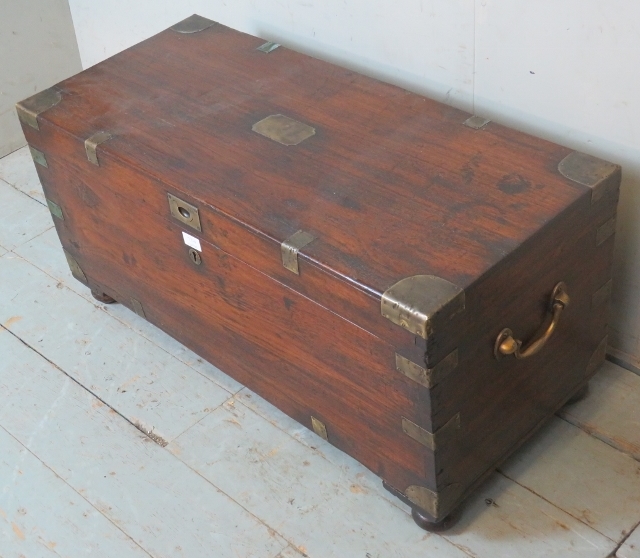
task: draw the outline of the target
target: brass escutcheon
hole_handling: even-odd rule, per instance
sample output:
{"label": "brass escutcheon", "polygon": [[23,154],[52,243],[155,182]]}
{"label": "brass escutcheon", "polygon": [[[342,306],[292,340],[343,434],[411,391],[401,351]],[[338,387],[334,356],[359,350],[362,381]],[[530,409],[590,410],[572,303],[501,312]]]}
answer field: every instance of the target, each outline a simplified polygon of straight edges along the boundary
{"label": "brass escutcheon", "polygon": [[561,313],[568,304],[570,300],[565,283],[561,282],[554,287],[550,300],[549,311],[552,315],[551,323],[541,335],[531,341],[522,349],[523,341],[515,339],[511,330],[506,328],[501,331],[496,340],[494,347],[494,355],[498,360],[505,356],[513,354],[517,359],[527,358],[537,353],[543,348],[554,332],[559,321]]}
{"label": "brass escutcheon", "polygon": [[188,253],[191,260],[195,265],[199,265],[202,263],[202,259],[200,253],[196,250],[192,248],[191,248]]}

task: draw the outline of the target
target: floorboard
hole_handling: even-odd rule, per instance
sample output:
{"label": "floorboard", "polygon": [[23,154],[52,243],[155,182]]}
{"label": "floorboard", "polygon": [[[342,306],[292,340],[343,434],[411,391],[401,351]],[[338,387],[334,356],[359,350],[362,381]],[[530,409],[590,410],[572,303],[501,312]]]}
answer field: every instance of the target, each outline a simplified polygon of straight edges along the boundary
{"label": "floorboard", "polygon": [[87,288],[70,276],[27,148],[0,159],[0,204],[11,209],[0,222],[0,480],[0,557],[95,556],[211,557],[309,558],[517,557],[606,557],[617,549],[617,558],[640,558],[640,508],[639,435],[640,376],[607,362],[591,382],[591,394],[583,401],[567,408],[502,467],[464,506],[461,523],[443,535],[425,533],[412,524],[408,508],[383,489],[377,476],[121,305],[104,305],[93,300]]}

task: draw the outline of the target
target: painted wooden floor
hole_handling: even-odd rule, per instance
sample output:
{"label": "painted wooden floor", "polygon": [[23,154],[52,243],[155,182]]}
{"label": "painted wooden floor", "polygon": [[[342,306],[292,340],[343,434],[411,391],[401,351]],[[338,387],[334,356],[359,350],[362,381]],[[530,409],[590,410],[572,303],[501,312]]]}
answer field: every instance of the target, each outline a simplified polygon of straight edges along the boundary
{"label": "painted wooden floor", "polygon": [[122,306],[97,304],[84,286],[72,279],[62,253],[27,149],[22,149],[0,160],[0,427],[0,558],[75,557],[294,558],[409,558],[594,557],[640,558],[640,376],[607,362],[592,382],[589,398],[563,411],[481,488],[466,504],[461,522],[442,536],[424,533],[413,524],[406,507],[387,493],[373,474]]}

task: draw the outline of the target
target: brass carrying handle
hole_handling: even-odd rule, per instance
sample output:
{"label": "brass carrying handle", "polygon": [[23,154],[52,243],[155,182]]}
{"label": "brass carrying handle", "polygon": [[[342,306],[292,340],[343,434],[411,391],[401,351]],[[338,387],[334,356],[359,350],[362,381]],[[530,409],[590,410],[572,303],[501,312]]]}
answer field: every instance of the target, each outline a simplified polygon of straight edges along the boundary
{"label": "brass carrying handle", "polygon": [[494,347],[494,354],[497,359],[513,354],[518,359],[527,358],[537,353],[543,348],[554,332],[558,324],[561,314],[565,307],[569,304],[570,298],[567,292],[567,288],[565,283],[561,282],[554,287],[551,297],[549,307],[549,311],[552,315],[552,319],[549,325],[546,329],[539,337],[535,338],[522,349],[523,341],[515,339],[511,330],[506,328],[501,331],[496,340]]}

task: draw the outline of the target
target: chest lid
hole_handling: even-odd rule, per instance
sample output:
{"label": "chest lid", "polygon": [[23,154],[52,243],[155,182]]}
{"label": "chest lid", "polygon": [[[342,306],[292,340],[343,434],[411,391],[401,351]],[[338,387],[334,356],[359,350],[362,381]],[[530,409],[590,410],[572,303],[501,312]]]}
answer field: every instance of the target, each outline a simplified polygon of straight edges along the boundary
{"label": "chest lid", "polygon": [[405,329],[422,339],[428,337],[428,315],[441,310],[444,299],[450,314],[464,304],[464,290],[590,189],[558,172],[558,165],[571,153],[568,149],[498,125],[402,89],[239,32],[196,15],[18,105],[24,123],[45,133],[54,127],[77,140],[77,154],[93,172],[107,172],[118,164],[137,170],[155,184],[164,209],[191,231],[379,336],[407,339]]}

